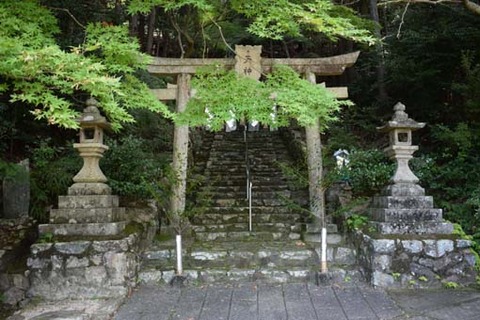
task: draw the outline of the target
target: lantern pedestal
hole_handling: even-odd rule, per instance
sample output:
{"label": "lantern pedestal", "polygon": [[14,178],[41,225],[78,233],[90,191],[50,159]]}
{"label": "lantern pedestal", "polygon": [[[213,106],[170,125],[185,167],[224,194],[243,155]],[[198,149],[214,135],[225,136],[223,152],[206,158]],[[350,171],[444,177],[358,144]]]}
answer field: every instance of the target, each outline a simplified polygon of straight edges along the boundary
{"label": "lantern pedestal", "polygon": [[111,188],[106,184],[107,179],[99,167],[99,162],[108,147],[103,144],[103,129],[110,127],[105,118],[100,115],[96,101],[90,98],[80,120],[80,143],[74,144],[84,162],[80,172],[73,178],[74,183],[68,190],[68,195],[59,196],[57,209],[51,209],[49,223],[38,225],[41,242],[31,246],[31,253],[27,264],[29,268],[31,285],[29,295],[45,300],[85,299],[120,298],[125,296],[136,283],[140,243],[138,234],[125,235],[124,231],[126,224],[125,208],[119,207],[119,197],[111,194]]}
{"label": "lantern pedestal", "polygon": [[419,180],[409,168],[408,163],[418,147],[412,145],[411,132],[422,127],[426,124],[416,122],[408,117],[402,104],[398,104],[394,107],[395,113],[391,121],[378,130],[388,132],[390,137],[390,146],[384,150],[391,159],[396,161],[396,170],[388,185],[379,196],[374,197],[368,210],[371,220],[364,231],[357,231],[354,237],[359,260],[369,281],[373,286],[386,287],[441,287],[443,283],[452,282],[463,284],[475,283],[476,274],[475,267],[475,258],[471,250],[472,242],[453,235],[453,225],[443,220],[442,209],[434,208],[432,196],[426,196],[423,188],[418,185]]}

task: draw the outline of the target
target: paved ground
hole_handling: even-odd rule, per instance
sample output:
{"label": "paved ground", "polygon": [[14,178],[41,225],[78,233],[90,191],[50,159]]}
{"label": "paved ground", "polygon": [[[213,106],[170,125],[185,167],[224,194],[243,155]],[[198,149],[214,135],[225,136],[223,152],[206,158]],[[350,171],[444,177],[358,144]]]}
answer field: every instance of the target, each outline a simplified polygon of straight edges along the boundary
{"label": "paved ground", "polygon": [[364,285],[332,286],[318,286],[311,284],[256,285],[252,284],[194,286],[187,286],[181,289],[168,286],[140,286],[126,302],[119,309],[114,318],[116,320],[172,320],[176,319],[189,320],[235,320],[280,320],[284,319],[295,320],[368,320],[373,319],[418,320],[447,319],[480,320],[480,290],[409,290],[387,291],[375,289]]}
{"label": "paved ground", "polygon": [[311,284],[244,284],[222,285],[188,286],[177,288],[166,285],[160,286],[140,285],[128,299],[109,299],[75,300],[37,303],[33,302],[9,318],[9,320],[186,320],[352,320],[407,320],[480,320],[480,290],[467,289],[433,290],[386,290],[375,289],[363,284],[359,285],[351,284],[344,285],[318,286]]}

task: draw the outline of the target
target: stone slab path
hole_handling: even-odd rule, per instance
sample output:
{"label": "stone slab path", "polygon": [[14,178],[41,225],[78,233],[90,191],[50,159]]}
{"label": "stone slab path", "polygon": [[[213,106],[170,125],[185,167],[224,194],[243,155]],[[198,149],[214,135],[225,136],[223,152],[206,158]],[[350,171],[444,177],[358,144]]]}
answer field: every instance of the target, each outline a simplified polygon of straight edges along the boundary
{"label": "stone slab path", "polygon": [[228,320],[240,319],[245,320],[365,320],[381,319],[390,320],[439,320],[456,319],[469,320],[480,319],[480,290],[409,290],[387,291],[360,285],[349,285],[317,286],[313,284],[298,283],[278,284],[252,284],[189,286],[177,288],[167,286],[140,286],[126,302],[119,309],[113,319],[118,320]]}

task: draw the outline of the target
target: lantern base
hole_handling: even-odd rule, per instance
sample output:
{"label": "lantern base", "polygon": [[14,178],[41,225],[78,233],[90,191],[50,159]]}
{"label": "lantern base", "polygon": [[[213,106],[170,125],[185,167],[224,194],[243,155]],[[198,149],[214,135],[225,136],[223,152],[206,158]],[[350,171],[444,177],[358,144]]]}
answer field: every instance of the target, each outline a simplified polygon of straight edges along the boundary
{"label": "lantern base", "polygon": [[399,197],[406,196],[424,196],[425,194],[425,190],[420,185],[413,183],[396,183],[389,185],[385,188],[382,191],[382,195],[387,196],[401,196]]}
{"label": "lantern base", "polygon": [[95,182],[97,183],[75,183],[70,187],[68,189],[68,195],[110,195],[111,193],[111,189],[107,184],[103,183]]}

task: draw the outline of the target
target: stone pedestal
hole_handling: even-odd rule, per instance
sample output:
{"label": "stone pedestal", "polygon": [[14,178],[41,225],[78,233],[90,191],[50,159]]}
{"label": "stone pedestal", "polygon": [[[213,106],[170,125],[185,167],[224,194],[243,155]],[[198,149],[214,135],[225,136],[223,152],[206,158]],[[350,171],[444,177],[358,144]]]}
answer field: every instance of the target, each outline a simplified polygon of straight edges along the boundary
{"label": "stone pedestal", "polygon": [[99,240],[93,241],[83,240],[49,243],[38,243],[31,246],[31,254],[27,262],[29,268],[31,285],[28,295],[46,300],[83,299],[99,299],[103,298],[124,297],[135,286],[139,263],[138,258],[138,235],[131,235],[117,240]]}
{"label": "stone pedestal", "polygon": [[50,234],[54,236],[116,236],[121,234],[126,224],[125,217],[125,208],[119,207],[119,200],[118,196],[112,195],[69,195],[67,196],[59,196],[58,209],[52,209],[50,213],[50,224],[43,224],[39,225],[39,232],[41,237]]}
{"label": "stone pedestal", "polygon": [[379,196],[374,197],[368,212],[371,219],[365,231],[358,231],[354,237],[359,253],[358,258],[371,284],[380,287],[437,287],[451,283],[468,285],[476,282],[475,256],[471,248],[472,243],[455,235],[453,225],[443,220],[441,209],[434,208],[433,198],[425,195],[424,189],[418,185],[418,179],[408,167],[408,163],[417,147],[411,145],[411,131],[425,126],[409,118],[405,111],[405,106],[398,104],[394,107],[395,113],[391,121],[379,129],[390,134],[390,146],[384,150],[397,164],[397,169],[389,184]]}
{"label": "stone pedestal", "polygon": [[81,119],[80,143],[74,145],[85,162],[78,174],[73,178],[74,183],[68,190],[68,195],[59,197],[58,208],[50,210],[50,224],[42,224],[38,226],[41,242],[31,246],[31,254],[28,260],[31,286],[28,294],[47,300],[122,297],[126,295],[134,285],[139,263],[137,256],[139,248],[139,239],[138,234],[126,235],[124,231],[126,224],[125,208],[119,207],[119,197],[111,194],[111,188],[106,184],[107,180],[99,166],[99,161],[108,147],[103,144],[103,129],[109,125],[98,111],[95,100],[89,99]]}

